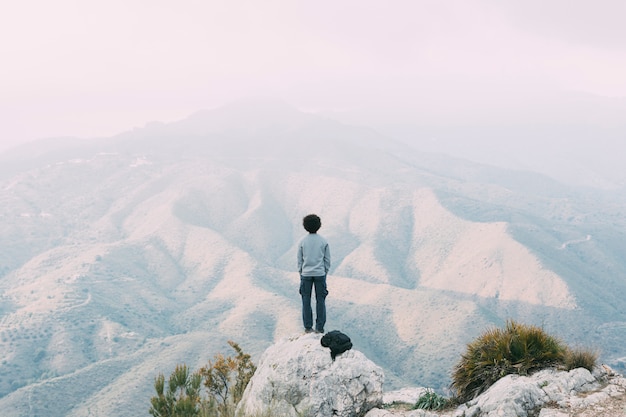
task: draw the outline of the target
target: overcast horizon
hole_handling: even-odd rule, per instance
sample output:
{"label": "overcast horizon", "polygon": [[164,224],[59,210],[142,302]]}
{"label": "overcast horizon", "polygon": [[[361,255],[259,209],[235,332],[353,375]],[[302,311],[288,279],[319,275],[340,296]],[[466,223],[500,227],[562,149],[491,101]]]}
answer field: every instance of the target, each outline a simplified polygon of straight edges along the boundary
{"label": "overcast horizon", "polygon": [[[406,141],[427,139],[433,129],[462,130],[454,139],[467,147],[491,134],[501,147],[519,146],[521,141],[544,143],[547,137],[529,138],[517,132],[542,128],[557,136],[586,125],[606,133],[602,153],[623,150],[621,135],[626,125],[626,26],[622,24],[626,11],[626,3],[619,1],[500,1],[484,0],[375,2],[371,1],[312,2],[279,0],[263,2],[241,1],[112,1],[99,3],[64,0],[52,3],[38,0],[8,4],[0,20],[0,36],[5,63],[0,70],[0,152],[17,144],[43,138],[65,136],[84,138],[110,136],[155,121],[169,122],[182,119],[199,110],[215,108],[240,99],[263,96],[280,99],[304,111],[328,113],[340,120],[372,126]],[[582,141],[597,141],[596,133],[573,138]]]}

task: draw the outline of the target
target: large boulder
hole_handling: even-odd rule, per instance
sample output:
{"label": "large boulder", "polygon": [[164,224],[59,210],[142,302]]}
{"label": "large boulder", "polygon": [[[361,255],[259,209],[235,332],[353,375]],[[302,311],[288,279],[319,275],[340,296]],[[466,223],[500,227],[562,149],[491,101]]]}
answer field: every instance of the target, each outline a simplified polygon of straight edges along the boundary
{"label": "large boulder", "polygon": [[382,391],[384,376],[382,369],[367,358],[363,353],[353,349],[338,355],[332,361],[329,349],[321,347],[319,334],[312,333],[281,340],[266,350],[260,359],[255,373],[250,381],[236,411],[245,415],[269,415],[285,417],[360,417],[365,415],[369,410],[382,404]]}

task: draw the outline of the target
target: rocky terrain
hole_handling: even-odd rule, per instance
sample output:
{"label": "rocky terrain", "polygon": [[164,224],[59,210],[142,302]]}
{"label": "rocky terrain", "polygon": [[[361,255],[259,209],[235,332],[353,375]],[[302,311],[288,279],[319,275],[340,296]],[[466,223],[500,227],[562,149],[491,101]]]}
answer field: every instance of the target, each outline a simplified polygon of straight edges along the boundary
{"label": "rocky terrain", "polygon": [[[555,417],[623,417],[626,413],[626,378],[605,366],[599,366],[592,375],[582,368],[569,372],[542,371],[529,377],[506,378],[496,384],[488,391],[474,400],[453,410],[446,410],[441,412],[421,410],[407,410],[399,404],[414,404],[426,390],[422,388],[407,389],[385,394],[384,399],[385,407],[369,412],[368,417],[390,417],[394,416],[413,417],[473,417],[485,416],[518,417],[522,416]],[[540,394],[535,395],[533,391]]]}
{"label": "rocky terrain", "polygon": [[320,344],[320,335],[306,334],[280,340],[265,351],[259,363],[257,371],[246,389],[238,410],[252,415],[268,412],[285,417],[295,416],[318,417],[353,417],[357,416],[374,417],[551,417],[597,416],[622,417],[626,414],[626,378],[604,365],[597,366],[592,373],[581,367],[568,372],[551,369],[542,370],[528,376],[510,375],[503,377],[482,394],[472,400],[458,406],[438,412],[413,408],[421,396],[433,390],[417,386],[383,393],[384,377],[382,370],[357,350],[353,349],[340,354],[333,361],[329,356],[329,350]]}

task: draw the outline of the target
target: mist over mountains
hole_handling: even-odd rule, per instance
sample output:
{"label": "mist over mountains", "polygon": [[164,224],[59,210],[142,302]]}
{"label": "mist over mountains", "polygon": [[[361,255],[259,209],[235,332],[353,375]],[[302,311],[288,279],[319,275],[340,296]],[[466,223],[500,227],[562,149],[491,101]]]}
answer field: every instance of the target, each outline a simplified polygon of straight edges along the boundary
{"label": "mist over mountains", "polygon": [[322,233],[330,243],[333,263],[328,281],[328,330],[339,329],[351,336],[355,347],[386,370],[386,390],[414,384],[444,390],[451,370],[466,344],[490,325],[500,325],[509,318],[541,326],[570,344],[598,348],[603,361],[622,371],[626,356],[626,196],[619,192],[565,185],[538,173],[507,170],[432,153],[423,153],[372,130],[301,112],[279,102],[232,105],[198,113],[170,125],[157,123],[112,137],[92,140],[62,139],[37,142],[0,154],[0,405],[5,416],[146,415],[156,373],[169,373],[178,362],[199,368],[219,352],[228,354],[230,338],[255,358],[276,339],[302,332],[295,247],[303,234],[301,218],[312,211],[322,217]]}
{"label": "mist over mountains", "polygon": [[[438,105],[430,101],[406,106],[392,100],[378,104],[377,108],[349,109],[327,114],[348,124],[370,126],[383,134],[411,144],[422,151],[442,153],[456,157],[503,168],[538,172],[574,186],[598,188],[624,192],[626,185],[626,168],[621,158],[626,152],[626,99],[615,97],[601,97],[596,95],[572,92],[553,93],[530,91],[520,96],[511,95],[503,89],[495,97],[477,89],[472,96],[471,105],[451,96],[439,96]],[[423,95],[416,91],[411,96],[418,102]],[[450,106],[459,108],[454,114],[448,113]]]}

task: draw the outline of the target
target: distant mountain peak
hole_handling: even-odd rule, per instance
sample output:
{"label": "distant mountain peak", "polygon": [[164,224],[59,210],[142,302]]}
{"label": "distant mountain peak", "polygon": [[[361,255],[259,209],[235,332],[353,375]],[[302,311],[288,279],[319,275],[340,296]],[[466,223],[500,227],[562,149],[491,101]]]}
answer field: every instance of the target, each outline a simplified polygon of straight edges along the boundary
{"label": "distant mountain peak", "polygon": [[217,108],[200,110],[182,120],[168,124],[160,128],[178,134],[201,135],[220,133],[226,131],[241,133],[252,133],[269,129],[288,130],[292,129],[320,118],[312,114],[303,112],[281,100],[273,99],[255,99],[237,101]]}

